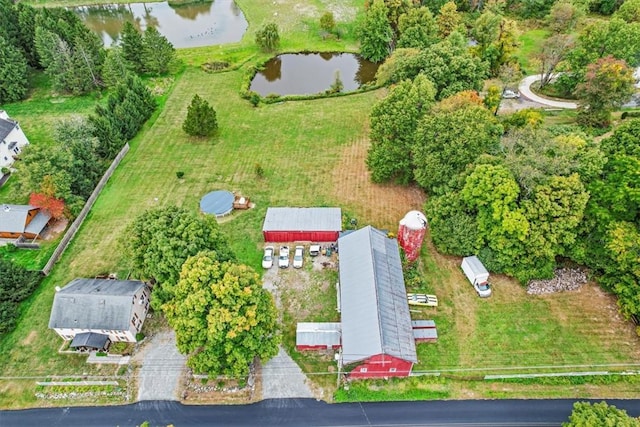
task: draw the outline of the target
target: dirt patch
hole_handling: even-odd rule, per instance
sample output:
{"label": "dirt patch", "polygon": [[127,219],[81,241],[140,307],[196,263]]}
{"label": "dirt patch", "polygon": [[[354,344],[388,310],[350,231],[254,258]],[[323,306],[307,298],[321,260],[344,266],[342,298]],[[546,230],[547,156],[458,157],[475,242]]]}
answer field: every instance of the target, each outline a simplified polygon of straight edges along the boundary
{"label": "dirt patch", "polygon": [[41,237],[44,240],[52,240],[56,238],[59,234],[63,233],[66,229],[69,222],[67,218],[63,218],[56,220],[47,227]]}
{"label": "dirt patch", "polygon": [[[370,175],[365,163],[369,142],[367,138],[362,138],[345,148],[340,160],[337,164],[333,174],[333,192],[345,208],[357,217],[368,218],[376,227],[385,228],[395,232],[399,222],[409,210],[422,210],[426,199],[424,192],[416,186],[401,186],[390,184],[376,184],[371,182]],[[368,224],[358,224],[363,226]]]}
{"label": "dirt patch", "polygon": [[38,335],[37,331],[33,329],[21,343],[21,345],[26,346],[31,345],[35,339]]}

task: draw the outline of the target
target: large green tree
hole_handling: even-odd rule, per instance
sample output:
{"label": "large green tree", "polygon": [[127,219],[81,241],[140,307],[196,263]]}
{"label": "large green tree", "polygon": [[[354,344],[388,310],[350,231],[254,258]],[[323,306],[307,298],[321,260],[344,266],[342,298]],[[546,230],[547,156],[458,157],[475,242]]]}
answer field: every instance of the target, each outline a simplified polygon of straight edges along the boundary
{"label": "large green tree", "polygon": [[176,206],[167,207],[151,209],[138,216],[126,229],[121,239],[125,259],[129,262],[134,274],[142,278],[155,281],[152,303],[155,309],[173,298],[175,285],[178,280],[182,266],[188,257],[192,256],[203,250],[215,251],[217,261],[223,262],[234,258],[226,239],[219,229],[215,217],[198,215]]}
{"label": "large green tree", "polygon": [[416,181],[431,194],[443,192],[444,187],[469,164],[474,163],[481,154],[494,152],[498,149],[499,138],[502,133],[502,126],[498,124],[493,114],[484,107],[476,106],[468,106],[452,111],[445,110],[434,112],[425,116],[419,124],[412,150]]}
{"label": "large green tree", "polygon": [[122,49],[122,54],[124,58],[128,63],[130,68],[137,73],[142,73],[144,70],[143,49],[144,51],[143,42],[143,37],[139,30],[135,27],[129,21],[125,21],[122,32],[120,45]]}
{"label": "large green tree", "polygon": [[374,0],[367,11],[364,19],[359,29],[360,52],[363,57],[373,62],[381,62],[390,54],[392,47],[394,33],[388,18],[388,8],[383,0]]}
{"label": "large green tree", "polygon": [[23,99],[27,92],[28,88],[28,73],[27,62],[21,51],[13,45],[4,37],[0,36],[0,104],[14,102]]}
{"label": "large green tree", "polygon": [[418,75],[414,81],[406,80],[391,88],[389,94],[373,106],[370,117],[371,128],[370,137],[371,143],[366,160],[373,182],[395,181],[407,185],[413,178],[413,166],[411,151],[418,122],[434,103],[435,93],[434,84],[423,75]]}
{"label": "large green tree", "polygon": [[196,94],[192,99],[191,103],[188,108],[186,117],[182,127],[185,132],[190,135],[204,137],[213,135],[218,128],[216,111],[210,106],[208,102]]}
{"label": "large green tree", "polygon": [[640,420],[630,417],[625,410],[619,409],[612,405],[608,405],[605,401],[593,404],[586,402],[578,402],[574,403],[573,410],[568,422],[563,423],[563,427],[594,427],[599,426],[632,427],[636,427],[640,426]]}
{"label": "large green tree", "polygon": [[180,277],[174,289],[173,296],[161,306],[171,327],[176,331],[177,345],[181,353],[189,355],[188,365],[196,372],[205,373],[211,376],[220,375],[243,377],[248,374],[250,365],[256,357],[265,361],[276,355],[280,338],[277,329],[277,312],[272,296],[262,288],[259,276],[249,267],[228,262],[219,262],[219,253],[205,251],[188,258],[182,267]]}
{"label": "large green tree", "polygon": [[426,49],[430,46],[438,42],[438,28],[435,19],[430,10],[425,6],[416,8],[412,8],[399,17],[398,32],[399,33],[396,46],[399,48],[409,48]]}

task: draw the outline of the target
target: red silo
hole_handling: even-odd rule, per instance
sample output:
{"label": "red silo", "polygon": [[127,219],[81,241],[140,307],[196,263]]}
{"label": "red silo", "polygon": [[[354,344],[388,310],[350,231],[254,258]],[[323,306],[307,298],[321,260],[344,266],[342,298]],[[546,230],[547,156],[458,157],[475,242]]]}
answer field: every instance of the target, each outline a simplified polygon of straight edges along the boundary
{"label": "red silo", "polygon": [[427,225],[427,220],[424,214],[418,211],[409,211],[399,223],[398,238],[399,245],[401,246],[405,253],[407,260],[411,262],[415,261],[418,258],[426,231]]}

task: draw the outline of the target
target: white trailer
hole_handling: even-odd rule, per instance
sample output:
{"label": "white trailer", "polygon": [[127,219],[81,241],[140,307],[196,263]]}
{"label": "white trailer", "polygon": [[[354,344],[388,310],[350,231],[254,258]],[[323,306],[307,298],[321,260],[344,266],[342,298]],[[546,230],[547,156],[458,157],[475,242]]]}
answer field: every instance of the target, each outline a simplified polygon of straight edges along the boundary
{"label": "white trailer", "polygon": [[491,288],[488,282],[489,278],[489,273],[477,256],[469,256],[463,258],[461,267],[466,276],[480,297],[487,297],[491,295]]}

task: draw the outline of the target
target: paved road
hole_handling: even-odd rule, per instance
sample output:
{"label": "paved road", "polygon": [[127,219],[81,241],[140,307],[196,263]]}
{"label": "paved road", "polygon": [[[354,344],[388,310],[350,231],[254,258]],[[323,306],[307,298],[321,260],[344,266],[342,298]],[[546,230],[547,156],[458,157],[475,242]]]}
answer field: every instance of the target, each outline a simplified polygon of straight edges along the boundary
{"label": "paved road", "polygon": [[[98,426],[136,426],[147,420],[151,426],[164,426],[171,424],[178,426],[259,426],[263,427],[316,426],[382,426],[529,427],[558,426],[569,418],[574,400],[496,400],[474,401],[445,401],[378,403],[328,404],[310,399],[273,399],[250,405],[185,406],[177,402],[163,401],[147,401],[125,406],[55,408],[0,412],[0,427],[25,426],[51,427]],[[633,417],[640,416],[640,400],[611,400],[607,402],[625,410]]]}
{"label": "paved road", "polygon": [[541,79],[541,74],[526,77],[520,82],[518,90],[522,96],[530,100],[543,105],[547,107],[555,108],[570,109],[575,109],[579,106],[575,103],[571,102],[555,100],[539,96],[533,93],[530,89],[531,84]]}

